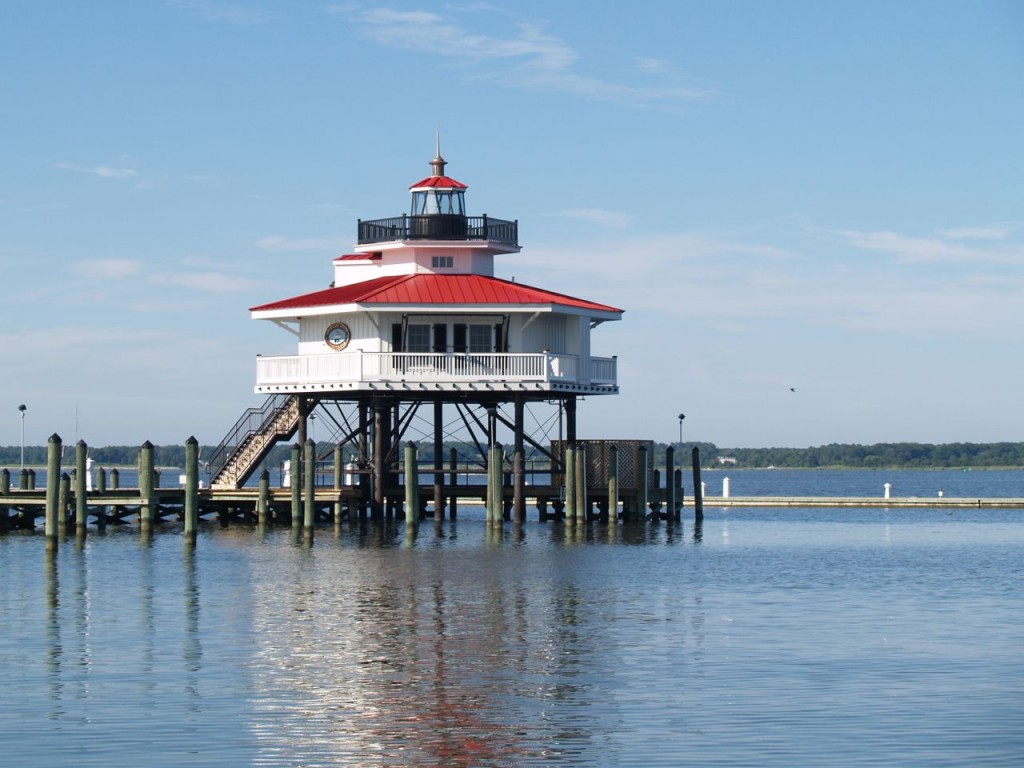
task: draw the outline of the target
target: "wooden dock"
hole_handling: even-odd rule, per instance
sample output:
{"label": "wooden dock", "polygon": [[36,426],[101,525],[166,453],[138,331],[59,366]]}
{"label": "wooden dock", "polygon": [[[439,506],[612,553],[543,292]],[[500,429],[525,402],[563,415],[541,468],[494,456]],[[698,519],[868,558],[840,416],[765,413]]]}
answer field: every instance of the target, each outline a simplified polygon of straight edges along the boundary
{"label": "wooden dock", "polygon": [[[1024,498],[883,497],[704,496],[704,509],[759,508],[989,509],[1024,509]],[[291,525],[293,518],[293,504],[298,491],[301,506],[296,512],[301,521],[307,501],[300,488],[198,489],[198,518],[221,522],[259,523],[261,503],[267,506],[264,523]],[[153,522],[183,521],[186,504],[186,488],[150,488],[146,496],[138,487],[85,493],[84,507],[88,526],[138,524],[145,508],[151,508]],[[372,519],[358,487],[315,487],[312,502],[314,524],[328,524],[339,519]],[[45,514],[47,499],[46,489],[10,489],[0,495],[0,530],[33,529]],[[532,486],[527,501],[541,522],[563,518],[560,488]],[[464,505],[480,507],[486,503],[486,486],[443,486],[442,493],[446,502],[441,517],[454,517],[452,510]],[[666,519],[666,488],[650,489],[643,519]],[[589,492],[587,521],[607,520],[608,495],[595,488]],[[436,519],[432,485],[420,485],[418,496],[421,500],[418,519]],[[404,489],[400,487],[387,496],[396,501],[383,511],[381,518],[407,519],[402,507]],[[60,501],[63,507],[61,516],[67,526],[76,526],[77,500],[73,491]],[[679,493],[674,502],[678,510],[695,508],[695,498]],[[628,517],[629,505],[616,504],[616,518]],[[511,488],[505,495],[506,509],[511,504]]]}

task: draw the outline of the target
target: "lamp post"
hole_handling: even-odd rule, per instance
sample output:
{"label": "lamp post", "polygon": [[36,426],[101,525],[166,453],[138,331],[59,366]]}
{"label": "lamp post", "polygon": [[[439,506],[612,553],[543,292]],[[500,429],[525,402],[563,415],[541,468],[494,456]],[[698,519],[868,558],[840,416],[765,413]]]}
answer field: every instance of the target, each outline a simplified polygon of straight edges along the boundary
{"label": "lamp post", "polygon": [[25,413],[28,407],[24,404],[19,404],[18,409],[21,415],[21,470],[24,471],[25,461],[24,455],[25,437]]}
{"label": "lamp post", "polygon": [[680,413],[678,416],[679,424],[679,436],[680,452],[683,446],[682,443],[682,423],[685,418],[685,414]]}

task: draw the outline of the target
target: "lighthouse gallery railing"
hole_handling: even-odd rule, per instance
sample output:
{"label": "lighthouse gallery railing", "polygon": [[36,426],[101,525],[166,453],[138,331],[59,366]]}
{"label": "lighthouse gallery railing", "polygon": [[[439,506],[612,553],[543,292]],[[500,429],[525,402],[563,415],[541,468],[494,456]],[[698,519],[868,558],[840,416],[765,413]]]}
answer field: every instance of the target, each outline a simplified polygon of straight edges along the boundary
{"label": "lighthouse gallery railing", "polygon": [[423,239],[448,240],[482,240],[513,245],[518,245],[518,222],[493,218],[486,215],[477,216],[436,215],[409,215],[373,220],[358,220],[358,244]]}
{"label": "lighthouse gallery railing", "polygon": [[590,358],[587,372],[582,370],[578,356],[547,353],[442,354],[438,353],[392,353],[352,352],[335,354],[257,357],[257,385],[274,385],[341,382],[402,381],[444,382],[451,381],[526,381],[549,382],[556,381],[615,385],[617,376],[617,358]]}

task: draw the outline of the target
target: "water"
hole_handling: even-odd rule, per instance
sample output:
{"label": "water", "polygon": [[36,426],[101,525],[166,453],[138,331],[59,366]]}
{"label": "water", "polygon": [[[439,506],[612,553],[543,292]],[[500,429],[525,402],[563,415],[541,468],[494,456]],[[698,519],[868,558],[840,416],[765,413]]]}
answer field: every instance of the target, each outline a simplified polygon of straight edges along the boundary
{"label": "water", "polygon": [[[0,594],[0,756],[11,766],[683,766],[1019,766],[1024,756],[1024,510],[716,509],[709,505],[699,538],[692,525],[591,526],[582,531],[535,522],[494,535],[465,507],[457,524],[423,524],[413,539],[401,524],[321,529],[309,548],[283,530],[205,527],[191,557],[173,526],[143,543],[135,529],[65,541],[53,562],[44,558],[42,536],[19,533],[0,538],[4,586]],[[1007,480],[1001,473],[972,472],[972,496]],[[730,472],[734,490],[752,475]],[[822,481],[815,473],[798,473],[810,487]]]}

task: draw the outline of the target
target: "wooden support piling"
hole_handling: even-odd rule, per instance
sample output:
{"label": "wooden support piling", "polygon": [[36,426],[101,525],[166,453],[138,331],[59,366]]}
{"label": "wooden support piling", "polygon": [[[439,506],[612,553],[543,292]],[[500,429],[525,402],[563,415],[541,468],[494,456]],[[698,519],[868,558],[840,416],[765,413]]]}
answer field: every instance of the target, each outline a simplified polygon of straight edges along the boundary
{"label": "wooden support piling", "polygon": [[666,502],[665,519],[672,520],[676,509],[676,494],[674,464],[674,454],[675,450],[673,446],[669,445],[666,450],[665,480],[666,492]]}
{"label": "wooden support piling", "polygon": [[440,399],[434,402],[433,412],[434,426],[433,465],[434,470],[433,479],[433,516],[436,523],[444,520],[444,509],[443,436],[443,403]]}
{"label": "wooden support piling", "polygon": [[513,520],[517,523],[525,522],[526,510],[525,485],[524,465],[525,461],[524,436],[524,417],[525,403],[522,394],[516,394],[514,401],[514,418],[513,465]]}
{"label": "wooden support piling", "polygon": [[198,480],[199,476],[198,457],[198,441],[194,436],[190,436],[185,442],[185,482],[184,515],[184,538],[186,546],[195,546],[197,539],[198,509]]}
{"label": "wooden support piling", "polygon": [[574,444],[570,443],[564,447],[564,489],[565,493],[564,506],[564,514],[566,521],[571,524],[575,524],[577,487],[576,482],[576,450]]}
{"label": "wooden support piling", "polygon": [[[0,495],[7,496],[10,492],[10,472],[7,468],[3,468],[0,472]],[[0,533],[6,533],[9,529],[9,508],[6,506],[0,506]]]}
{"label": "wooden support piling", "polygon": [[419,511],[418,488],[417,445],[410,440],[405,446],[404,459],[405,520],[407,525],[415,525],[418,520]]}
{"label": "wooden support piling", "polygon": [[650,458],[648,450],[644,444],[638,447],[638,461],[637,502],[636,518],[642,520],[645,516],[647,512],[649,501],[650,481],[649,483],[650,469]]}
{"label": "wooden support piling", "polygon": [[58,510],[58,536],[63,537],[68,534],[68,518],[70,499],[70,477],[65,473],[60,474]]}
{"label": "wooden support piling", "polygon": [[140,501],[140,520],[143,532],[151,531],[153,523],[153,493],[154,475],[153,444],[147,440],[143,444],[140,450],[138,467]]}
{"label": "wooden support piling", "polygon": [[265,467],[260,476],[258,483],[257,517],[258,525],[264,527],[268,524],[269,516],[269,498],[270,494],[269,483],[269,472]]}
{"label": "wooden support piling", "polygon": [[618,487],[618,447],[613,444],[609,447],[608,468],[608,485],[607,518],[609,525],[616,525],[618,521],[618,500],[619,496]]}
{"label": "wooden support piling", "polygon": [[307,438],[304,445],[302,465],[303,473],[304,508],[303,527],[307,538],[312,536],[315,523],[315,473],[316,467],[315,444],[312,438]]}
{"label": "wooden support piling", "polygon": [[[96,472],[96,493],[101,496],[105,495],[107,490],[107,476],[105,468],[99,467]],[[97,531],[105,531],[107,514],[105,505],[97,505],[94,509]]]}
{"label": "wooden support piling", "polygon": [[457,511],[458,457],[457,450],[451,447],[449,455],[450,484],[452,488],[452,492],[449,498],[449,518],[453,521],[457,519]]}
{"label": "wooden support piling", "polygon": [[76,447],[75,492],[74,490],[76,535],[84,536],[86,531],[87,513],[87,445],[83,440],[79,440]]}
{"label": "wooden support piling", "polygon": [[[333,479],[332,486],[335,491],[340,491],[342,484],[343,460],[344,456],[343,451],[343,447],[341,443],[336,443],[333,454]],[[339,495],[333,505],[333,517],[336,529],[340,527],[342,516],[342,503]]]}
{"label": "wooden support piling", "polygon": [[695,524],[702,524],[703,516],[703,490],[701,478],[700,455],[698,446],[694,446],[691,453],[693,481],[693,490],[695,517]]}
{"label": "wooden support piling", "polygon": [[293,529],[301,529],[302,523],[301,488],[302,477],[301,470],[301,446],[297,442],[292,445],[291,451],[290,480],[291,499],[290,522]]}
{"label": "wooden support piling", "polygon": [[59,501],[61,438],[56,434],[52,434],[48,441],[47,454],[46,509],[44,525],[45,545],[45,552],[56,554],[58,550],[58,509]]}
{"label": "wooden support piling", "polygon": [[578,444],[575,454],[576,500],[576,508],[575,512],[577,523],[582,524],[586,522],[588,507],[588,503],[586,481],[586,464],[587,458],[585,445]]}

